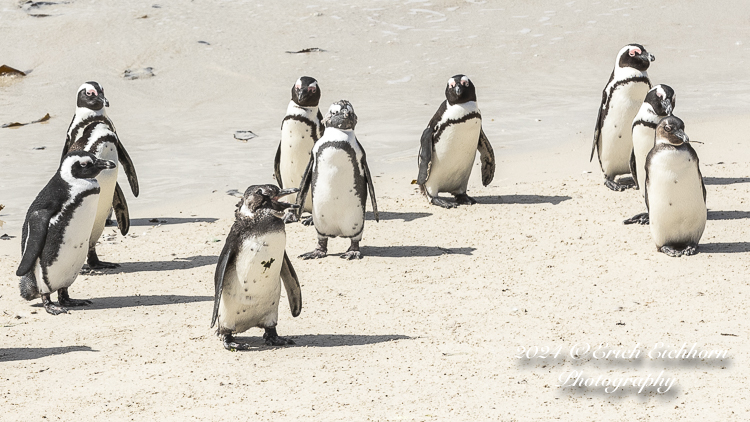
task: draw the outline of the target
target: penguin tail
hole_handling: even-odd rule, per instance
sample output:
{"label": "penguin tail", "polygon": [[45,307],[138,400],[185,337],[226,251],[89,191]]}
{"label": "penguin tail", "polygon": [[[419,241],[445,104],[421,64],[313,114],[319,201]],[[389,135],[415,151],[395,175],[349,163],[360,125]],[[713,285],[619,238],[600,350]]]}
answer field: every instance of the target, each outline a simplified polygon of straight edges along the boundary
{"label": "penguin tail", "polygon": [[20,279],[19,285],[21,297],[28,301],[35,299],[40,297],[40,293],[38,289],[36,281],[33,275],[27,274]]}

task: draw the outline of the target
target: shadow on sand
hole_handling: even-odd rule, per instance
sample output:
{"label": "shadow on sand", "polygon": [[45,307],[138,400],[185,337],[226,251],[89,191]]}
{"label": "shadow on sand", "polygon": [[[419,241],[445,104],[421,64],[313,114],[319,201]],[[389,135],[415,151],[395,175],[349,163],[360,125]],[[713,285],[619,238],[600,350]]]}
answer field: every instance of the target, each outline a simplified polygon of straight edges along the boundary
{"label": "shadow on sand", "polygon": [[732,177],[704,177],[703,179],[705,185],[726,185],[742,183],[746,183],[750,182],[750,178],[746,177],[730,178]]}
{"label": "shadow on sand", "polygon": [[[343,334],[316,334],[296,336],[286,336],[280,331],[279,335],[293,340],[296,344],[284,347],[329,347],[358,346],[390,342],[400,340],[408,340],[413,338],[405,335],[365,335]],[[253,350],[274,349],[278,347],[266,346],[262,337],[262,331],[258,331],[259,335],[251,337],[245,337],[235,336],[236,341],[249,344],[252,347],[258,348]]]}
{"label": "shadow on sand", "polygon": [[[421,218],[425,218],[431,216],[431,213],[421,212],[379,212],[379,216],[380,220],[402,220],[405,222],[410,222],[417,219]],[[370,220],[374,221],[374,217],[372,212],[368,211],[366,214],[366,220]]]}
{"label": "shadow on sand", "polygon": [[85,269],[83,273],[88,275],[130,273],[137,272],[162,271],[184,270],[210,265],[215,265],[218,261],[218,256],[191,256],[193,257],[178,258],[168,261],[154,261],[132,262],[121,262],[119,268],[98,270],[92,271]]}
{"label": "shadow on sand", "polygon": [[553,205],[557,205],[562,202],[572,199],[570,196],[555,196],[533,195],[503,195],[501,196],[478,196],[473,198],[480,204],[541,204],[548,203]]}
{"label": "shadow on sand", "polygon": [[719,242],[715,243],[711,243],[699,244],[698,253],[739,253],[750,252],[750,242]]}
{"label": "shadow on sand", "polygon": [[93,310],[104,309],[115,309],[131,307],[168,305],[175,304],[213,301],[213,296],[195,296],[173,295],[142,295],[140,296],[127,296],[111,297],[91,298],[92,304],[86,307],[76,308],[82,310],[89,309]]}
{"label": "shadow on sand", "polygon": [[50,356],[82,351],[91,352],[99,352],[88,346],[66,346],[64,347],[36,348],[0,348],[0,362],[6,362],[24,360],[32,360]]}
{"label": "shadow on sand", "polygon": [[420,245],[416,246],[362,246],[361,251],[364,256],[393,257],[427,257],[440,256],[446,254],[472,255],[476,248],[471,247],[447,248],[432,246],[423,246]]}
{"label": "shadow on sand", "polygon": [[734,220],[745,219],[750,218],[750,211],[709,211],[707,216],[708,220]]}
{"label": "shadow on sand", "polygon": [[[160,224],[164,225],[183,224],[188,223],[203,222],[212,223],[218,220],[218,218],[204,218],[194,217],[190,218],[182,217],[160,217],[156,218],[138,218],[130,220],[130,226],[152,226]],[[159,221],[152,221],[157,220]]]}

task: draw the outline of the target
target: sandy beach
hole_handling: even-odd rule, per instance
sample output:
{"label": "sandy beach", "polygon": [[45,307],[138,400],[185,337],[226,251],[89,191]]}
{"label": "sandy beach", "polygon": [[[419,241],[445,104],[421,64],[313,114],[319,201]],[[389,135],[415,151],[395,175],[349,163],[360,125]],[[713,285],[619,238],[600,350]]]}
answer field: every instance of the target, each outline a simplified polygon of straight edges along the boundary
{"label": "sandy beach", "polygon": [[[519,4],[495,1],[258,2],[240,1],[70,1],[47,5],[0,0],[0,63],[28,73],[23,78],[0,77],[0,123],[35,121],[49,112],[49,121],[0,130],[0,292],[0,400],[4,420],[319,420],[323,421],[564,420],[747,420],[750,407],[744,385],[750,374],[748,314],[750,239],[750,153],[746,128],[750,125],[750,5],[731,1],[704,2],[530,1]],[[278,331],[297,345],[279,348],[264,346],[259,328],[238,336],[258,347],[237,353],[225,351],[210,324],[217,259],[232,224],[237,198],[227,192],[273,181],[273,162],[291,86],[302,74],[317,78],[322,92],[321,111],[340,98],[351,101],[360,119],[355,133],[366,150],[380,210],[380,223],[368,210],[360,261],[341,260],[349,241],[333,238],[326,258],[307,262],[296,257],[315,248],[315,228],[287,224],[287,250],[301,281],[303,304],[301,316],[292,318],[283,292]],[[101,258],[122,265],[115,270],[83,271],[71,288],[71,296],[94,303],[59,316],[48,315],[38,300],[26,303],[18,292],[21,229],[28,206],[57,169],[78,86],[91,79],[102,84],[111,105],[107,112],[137,169],[142,193],[137,199],[126,189],[132,225],[127,237],[108,226],[97,249]],[[671,258],[656,251],[648,226],[624,226],[622,220],[645,210],[640,191],[612,192],[604,186],[598,163],[589,161],[596,111],[619,48],[635,41],[657,57],[648,72],[653,84],[668,83],[677,93],[676,111],[697,151],[707,191],[708,222],[696,256]],[[485,131],[495,150],[498,168],[492,184],[482,187],[477,160],[468,191],[479,203],[450,210],[429,205],[413,184],[420,134],[444,97],[446,79],[463,72],[475,83]],[[677,379],[667,392],[628,386],[609,393],[602,386],[561,387],[572,373],[584,380],[658,377]],[[719,358],[670,358],[661,352],[690,350],[727,352]],[[607,349],[640,353],[606,358],[593,352],[604,343]],[[242,129],[258,135],[244,143],[232,136]],[[294,54],[310,47],[324,51]]]}

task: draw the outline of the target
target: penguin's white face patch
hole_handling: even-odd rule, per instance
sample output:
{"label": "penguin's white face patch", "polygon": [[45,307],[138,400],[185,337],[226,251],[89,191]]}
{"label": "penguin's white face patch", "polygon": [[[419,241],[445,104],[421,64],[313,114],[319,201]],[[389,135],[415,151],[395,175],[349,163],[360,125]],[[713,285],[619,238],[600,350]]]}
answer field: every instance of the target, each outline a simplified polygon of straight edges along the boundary
{"label": "penguin's white face patch", "polygon": [[643,54],[640,48],[636,47],[631,47],[629,50],[629,55],[630,57],[634,57],[637,55]]}
{"label": "penguin's white face patch", "polygon": [[317,82],[312,82],[308,87],[308,91],[314,93],[317,91]]}
{"label": "penguin's white face patch", "polygon": [[98,95],[98,92],[95,87],[90,84],[86,83],[83,83],[79,88],[78,92],[85,91],[87,96],[94,96]]}
{"label": "penguin's white face patch", "polygon": [[461,84],[468,87],[470,82],[468,77],[464,76],[461,79]]}
{"label": "penguin's white face patch", "polygon": [[301,79],[298,79],[295,84],[295,88],[297,89],[301,89],[302,84]]}
{"label": "penguin's white face patch", "polygon": [[658,86],[654,89],[656,89],[656,96],[662,100],[666,99],[666,93],[662,87],[660,86]]}
{"label": "penguin's white face patch", "polygon": [[456,81],[452,78],[451,77],[448,81],[448,87],[450,88],[454,88],[456,85]]}

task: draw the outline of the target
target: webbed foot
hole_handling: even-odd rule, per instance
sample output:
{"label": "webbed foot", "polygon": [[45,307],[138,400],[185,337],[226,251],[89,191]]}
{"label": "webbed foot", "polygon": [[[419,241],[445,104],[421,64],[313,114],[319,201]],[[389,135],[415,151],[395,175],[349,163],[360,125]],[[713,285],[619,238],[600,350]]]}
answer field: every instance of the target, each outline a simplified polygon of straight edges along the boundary
{"label": "webbed foot", "polygon": [[313,216],[309,216],[301,219],[301,223],[305,226],[314,226]]}
{"label": "webbed foot", "polygon": [[301,255],[298,257],[306,260],[311,259],[317,259],[324,258],[327,254],[327,248],[328,238],[322,237],[318,241],[318,245],[315,250]]}
{"label": "webbed foot", "polygon": [[95,269],[111,269],[120,267],[119,264],[102,261],[100,261],[96,252],[95,248],[93,248],[89,251],[87,259],[87,263],[90,269],[94,270]]}
{"label": "webbed foot", "polygon": [[606,179],[604,183],[605,186],[614,191],[620,192],[632,187],[636,186],[632,183],[628,184],[629,183],[620,183],[616,182],[613,180]]}
{"label": "webbed foot", "polygon": [[687,247],[682,251],[682,254],[685,256],[691,256],[696,254],[697,252],[697,245],[693,246],[692,245]]}
{"label": "webbed foot", "polygon": [[229,335],[222,335],[222,342],[225,349],[230,351],[247,350],[250,348],[250,345],[246,343],[237,343],[232,335],[228,334]]}
{"label": "webbed foot", "polygon": [[342,254],[341,258],[348,260],[359,259],[363,258],[359,249],[359,241],[352,240],[349,248],[346,253]]}
{"label": "webbed foot", "polygon": [[683,252],[666,245],[659,248],[659,251],[671,257],[679,257],[681,256]]}
{"label": "webbed foot", "polygon": [[463,193],[463,194],[454,195],[456,200],[457,205],[473,205],[477,203],[474,199],[467,195],[467,194]]}
{"label": "webbed foot", "polygon": [[41,297],[42,297],[43,305],[47,313],[54,315],[58,315],[62,313],[67,313],[67,309],[52,302],[50,298],[50,294],[42,294]]}
{"label": "webbed foot", "polygon": [[92,302],[88,300],[84,300],[70,299],[67,288],[61,288],[58,292],[58,301],[61,306],[74,307],[82,306],[86,306],[92,304]]}
{"label": "webbed foot", "polygon": [[434,197],[430,197],[430,202],[434,205],[435,205],[448,209],[455,208],[459,205],[457,203],[448,201],[442,198],[436,196]]}
{"label": "webbed foot", "polygon": [[649,214],[647,213],[641,213],[623,221],[623,224],[627,225],[632,224],[648,225],[649,223]]}
{"label": "webbed foot", "polygon": [[266,328],[263,337],[266,345],[271,346],[278,346],[293,345],[296,343],[292,340],[278,336],[277,332],[275,327],[273,328]]}

